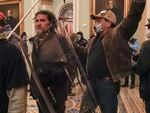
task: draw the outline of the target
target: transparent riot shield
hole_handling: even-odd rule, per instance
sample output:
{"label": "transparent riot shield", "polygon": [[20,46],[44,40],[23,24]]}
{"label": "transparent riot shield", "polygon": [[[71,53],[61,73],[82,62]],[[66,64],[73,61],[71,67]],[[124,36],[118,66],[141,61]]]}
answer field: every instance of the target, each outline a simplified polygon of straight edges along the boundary
{"label": "transparent riot shield", "polygon": [[75,78],[75,81],[73,82],[76,82],[77,86],[74,87],[80,87],[80,88],[76,90],[81,90],[83,92],[82,97],[83,98],[79,97],[77,98],[81,99],[80,110],[81,108],[80,113],[95,113],[95,108],[97,104],[94,92],[93,91],[92,87],[89,81],[88,75],[85,72],[85,70],[82,65],[76,52],[74,48],[73,47],[72,42],[71,44],[70,39],[67,39],[67,40],[70,45],[69,45],[74,59],[76,64],[76,67],[74,67],[76,71],[75,75],[72,76],[75,76],[70,78]]}
{"label": "transparent riot shield", "polygon": [[[86,97],[86,101],[84,100],[86,104],[85,104],[81,107],[83,108],[82,113],[87,111],[90,113],[95,113],[96,100],[95,97],[92,87],[88,80],[88,76],[86,75],[85,71],[82,66],[77,55],[75,50],[72,44],[70,39],[65,37],[57,32],[53,33],[48,33],[40,36],[44,37],[44,39],[41,44],[39,44],[39,62],[41,62],[47,64],[48,64],[48,66],[45,66],[44,71],[50,69],[49,65],[53,66],[51,67],[56,66],[52,64],[60,64],[63,68],[65,72],[68,79],[68,98],[67,103],[72,102],[73,105],[68,108],[68,106],[66,106],[67,111],[68,113],[72,111],[70,110],[78,110],[79,113],[83,97],[84,96]],[[51,96],[55,98],[55,95],[53,96],[52,92],[49,92]],[[70,96],[69,93],[74,93],[74,96]],[[71,107],[75,107],[72,109],[70,109]]]}
{"label": "transparent riot shield", "polygon": [[[95,109],[97,104],[95,95],[93,91],[92,86],[89,81],[88,75],[86,73],[84,68],[83,68],[78,56],[75,50],[70,38],[68,37],[63,28],[64,27],[59,26],[59,31],[56,31],[59,38],[59,32],[63,33],[62,32],[66,35],[61,37],[64,41],[60,41],[60,44],[63,49],[64,53],[66,57],[67,61],[66,65],[63,66],[66,72],[70,82],[72,86],[72,90],[74,94],[76,90],[76,95],[74,101],[77,101],[75,102],[80,104],[79,105],[77,109],[80,110],[77,113],[80,111],[80,113],[96,113]],[[76,110],[75,109],[71,109],[74,110]],[[70,112],[72,111],[67,111]],[[62,42],[64,43],[61,43]]]}

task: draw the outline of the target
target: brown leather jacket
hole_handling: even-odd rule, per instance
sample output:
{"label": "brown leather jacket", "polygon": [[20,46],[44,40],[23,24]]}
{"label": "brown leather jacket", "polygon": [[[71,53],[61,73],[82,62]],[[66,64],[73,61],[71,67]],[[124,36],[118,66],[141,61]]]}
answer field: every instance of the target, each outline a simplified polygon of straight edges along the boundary
{"label": "brown leather jacket", "polygon": [[[125,77],[129,75],[130,74],[131,62],[131,56],[128,44],[128,41],[136,31],[140,20],[141,20],[143,11],[145,6],[145,0],[133,0],[128,15],[122,20],[120,24],[115,27],[110,29],[103,38],[102,41],[106,57],[107,64],[110,71],[111,76],[114,82],[120,80],[121,77]],[[90,39],[87,45],[87,53],[88,55],[91,48],[91,47],[95,38],[95,37]]]}

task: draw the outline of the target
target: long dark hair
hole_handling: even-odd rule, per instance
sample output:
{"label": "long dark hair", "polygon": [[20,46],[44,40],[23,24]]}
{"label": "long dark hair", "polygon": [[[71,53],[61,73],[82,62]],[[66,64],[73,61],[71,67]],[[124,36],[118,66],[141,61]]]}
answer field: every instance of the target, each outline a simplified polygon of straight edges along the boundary
{"label": "long dark hair", "polygon": [[57,27],[57,20],[54,14],[55,13],[50,12],[52,11],[46,10],[42,10],[38,11],[35,15],[34,20],[38,14],[48,15],[47,16],[49,21],[51,21],[52,25],[50,29],[51,30],[55,30]]}

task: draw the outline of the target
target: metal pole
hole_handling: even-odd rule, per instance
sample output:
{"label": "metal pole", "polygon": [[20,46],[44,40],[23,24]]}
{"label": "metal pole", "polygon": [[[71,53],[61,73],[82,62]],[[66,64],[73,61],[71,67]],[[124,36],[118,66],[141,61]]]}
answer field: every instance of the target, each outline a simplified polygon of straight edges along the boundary
{"label": "metal pole", "polygon": [[26,15],[23,16],[23,17],[18,23],[15,27],[10,33],[7,37],[8,40],[12,34],[18,27],[22,22],[28,15],[37,4],[40,0],[36,1],[35,3],[29,10],[26,14]]}

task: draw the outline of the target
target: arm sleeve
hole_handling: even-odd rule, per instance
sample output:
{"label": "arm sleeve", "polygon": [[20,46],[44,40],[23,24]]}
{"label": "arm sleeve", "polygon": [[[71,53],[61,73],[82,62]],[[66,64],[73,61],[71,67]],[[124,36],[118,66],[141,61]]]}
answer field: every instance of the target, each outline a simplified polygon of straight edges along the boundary
{"label": "arm sleeve", "polygon": [[131,6],[129,10],[128,14],[122,21],[118,26],[118,29],[119,33],[123,35],[123,36],[127,36],[124,38],[127,40],[129,40],[136,31],[139,23],[142,17],[142,14],[144,10],[146,0],[132,0]]}
{"label": "arm sleeve", "polygon": [[11,46],[13,47],[9,49],[8,52],[9,54],[6,66],[7,66],[6,69],[6,76],[5,85],[7,90],[10,90],[12,88],[16,88],[22,86],[27,86],[28,82],[28,75],[26,67],[25,62],[21,53],[17,47]]}

